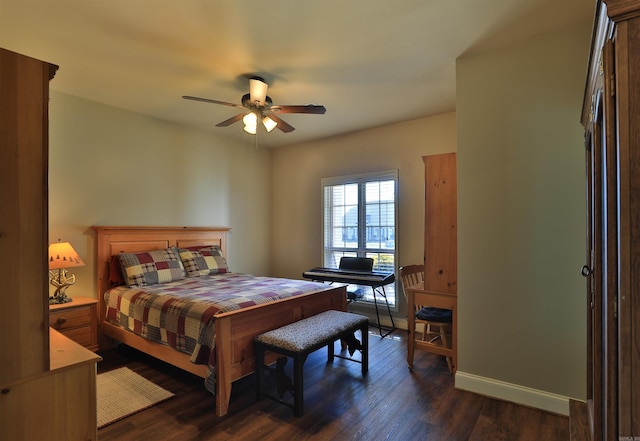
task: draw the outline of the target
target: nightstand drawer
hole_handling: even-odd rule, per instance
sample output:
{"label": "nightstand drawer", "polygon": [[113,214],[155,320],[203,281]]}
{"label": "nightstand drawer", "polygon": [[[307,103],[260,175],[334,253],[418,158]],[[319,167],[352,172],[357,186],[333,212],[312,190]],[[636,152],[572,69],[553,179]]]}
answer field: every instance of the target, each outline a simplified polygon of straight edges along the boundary
{"label": "nightstand drawer", "polygon": [[83,326],[90,326],[92,322],[92,309],[84,307],[82,308],[71,309],[54,312],[50,312],[50,326],[59,331],[64,331],[68,329]]}
{"label": "nightstand drawer", "polygon": [[93,346],[92,330],[91,326],[83,326],[85,327],[76,328],[63,331],[62,332],[64,335],[73,340],[79,344],[88,347]]}
{"label": "nightstand drawer", "polygon": [[72,301],[68,303],[58,304],[53,304],[49,306],[49,321],[50,327],[62,333],[67,337],[71,339],[93,351],[98,350],[97,324],[97,312],[98,300],[86,297],[74,297]]}

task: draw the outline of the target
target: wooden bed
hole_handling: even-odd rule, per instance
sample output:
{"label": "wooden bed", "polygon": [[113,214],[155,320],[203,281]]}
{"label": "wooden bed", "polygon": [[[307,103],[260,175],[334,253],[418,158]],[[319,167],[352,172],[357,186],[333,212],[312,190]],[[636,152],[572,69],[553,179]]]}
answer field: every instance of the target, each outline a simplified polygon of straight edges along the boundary
{"label": "wooden bed", "polygon": [[[328,310],[346,310],[346,288],[342,286],[330,286],[325,289],[307,294],[217,315],[215,320],[216,382],[215,390],[216,404],[216,415],[221,416],[228,412],[232,382],[254,372],[254,337],[261,333]],[[109,268],[112,256],[122,252],[133,253],[165,248],[169,247],[219,246],[226,256],[228,227],[124,227],[94,226],[97,236],[97,279],[99,306],[99,329],[100,345],[103,350],[113,344],[113,340],[123,343],[196,375],[206,378],[207,366],[191,363],[188,354],[179,352],[168,346],[145,339],[105,320],[105,305],[103,295],[109,288]],[[267,359],[268,364],[274,362],[277,355],[271,354]]]}

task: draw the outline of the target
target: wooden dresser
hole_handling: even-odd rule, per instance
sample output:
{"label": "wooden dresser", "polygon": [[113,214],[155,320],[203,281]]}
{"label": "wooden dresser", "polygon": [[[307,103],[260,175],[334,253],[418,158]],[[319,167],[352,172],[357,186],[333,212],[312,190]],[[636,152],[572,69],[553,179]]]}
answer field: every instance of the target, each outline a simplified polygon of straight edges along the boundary
{"label": "wooden dresser", "polygon": [[581,123],[585,126],[587,194],[587,254],[582,273],[587,279],[585,306],[587,313],[587,404],[571,402],[571,440],[586,439],[598,441],[640,440],[640,295],[640,0],[606,0],[598,1]]}

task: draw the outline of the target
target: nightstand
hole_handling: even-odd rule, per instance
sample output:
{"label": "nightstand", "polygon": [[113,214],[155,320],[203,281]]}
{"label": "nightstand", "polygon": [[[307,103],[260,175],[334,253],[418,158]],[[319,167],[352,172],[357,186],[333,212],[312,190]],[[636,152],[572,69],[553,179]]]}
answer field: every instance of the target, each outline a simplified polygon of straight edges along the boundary
{"label": "nightstand", "polygon": [[60,304],[53,304],[49,306],[49,320],[50,326],[88,349],[94,351],[98,351],[97,326],[97,306],[98,300],[86,297],[73,297],[73,301],[68,303]]}

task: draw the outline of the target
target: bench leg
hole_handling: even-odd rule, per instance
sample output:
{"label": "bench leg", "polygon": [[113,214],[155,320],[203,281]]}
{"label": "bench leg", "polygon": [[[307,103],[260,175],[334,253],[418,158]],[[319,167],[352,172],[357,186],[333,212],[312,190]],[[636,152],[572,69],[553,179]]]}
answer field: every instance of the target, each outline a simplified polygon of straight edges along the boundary
{"label": "bench leg", "polygon": [[335,346],[335,341],[331,341],[327,346],[328,352],[328,363],[332,363],[334,360],[335,356],[335,352],[334,344]]}
{"label": "bench leg", "polygon": [[256,397],[259,402],[262,396],[262,387],[264,368],[264,356],[265,348],[260,344],[255,344],[255,361],[256,383]]}
{"label": "bench leg", "polygon": [[302,416],[304,412],[303,391],[303,368],[304,362],[306,358],[306,354],[300,354],[293,357],[294,363],[293,371],[294,377],[293,381],[294,385],[294,415],[298,417]]}
{"label": "bench leg", "polygon": [[361,346],[362,344],[361,363],[362,375],[365,376],[368,371],[368,354],[369,350],[368,327],[368,323],[364,323],[360,328],[361,334]]}

